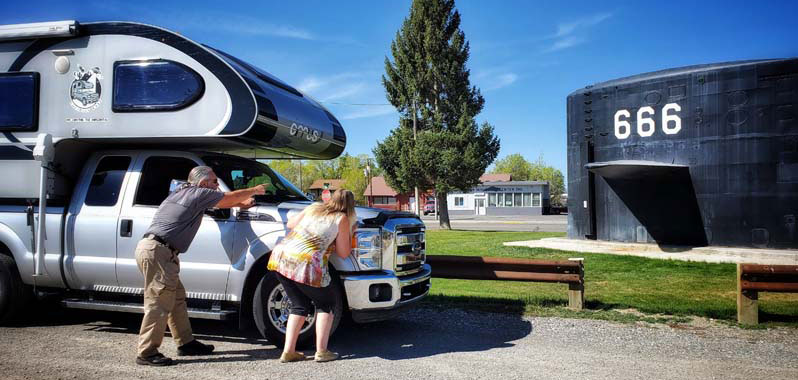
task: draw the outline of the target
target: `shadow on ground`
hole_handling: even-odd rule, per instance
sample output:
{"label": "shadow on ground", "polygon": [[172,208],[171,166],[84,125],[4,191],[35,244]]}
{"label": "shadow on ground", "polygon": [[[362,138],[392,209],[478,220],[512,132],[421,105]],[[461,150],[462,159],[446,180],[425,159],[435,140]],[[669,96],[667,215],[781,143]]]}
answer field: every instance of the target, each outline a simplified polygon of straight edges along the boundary
{"label": "shadow on ground", "polygon": [[[522,318],[522,309],[512,312],[495,313],[465,310],[458,308],[420,306],[408,310],[395,319],[367,324],[343,323],[331,339],[330,348],[342,353],[342,359],[378,357],[390,360],[400,360],[453,352],[474,352],[514,346],[513,342],[530,334],[533,330],[532,324]],[[39,303],[25,312],[18,321],[5,327],[14,328],[83,325],[83,331],[130,335],[132,345],[139,330],[142,315],[134,314],[66,309],[52,302]],[[202,362],[227,362],[278,359],[281,351],[254,331],[239,331],[235,323],[192,319],[192,326],[197,339],[209,343],[235,343],[248,345],[254,348],[229,351],[220,348],[219,354],[225,356],[181,359],[181,363]],[[314,347],[308,347],[311,353]]]}

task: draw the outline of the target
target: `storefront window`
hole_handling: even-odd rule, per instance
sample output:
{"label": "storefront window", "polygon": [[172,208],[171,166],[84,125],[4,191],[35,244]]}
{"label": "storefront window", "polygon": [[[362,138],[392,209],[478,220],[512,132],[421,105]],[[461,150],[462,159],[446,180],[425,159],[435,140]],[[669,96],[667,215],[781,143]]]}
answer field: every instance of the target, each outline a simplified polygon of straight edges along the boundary
{"label": "storefront window", "polygon": [[503,207],[504,205],[504,194],[502,193],[497,193],[497,206],[499,207]]}
{"label": "storefront window", "polygon": [[523,193],[523,207],[531,207],[531,193]]}
{"label": "storefront window", "polygon": [[514,193],[514,207],[522,207],[522,194],[520,193]]}
{"label": "storefront window", "polygon": [[512,207],[513,205],[513,194],[511,193],[506,193],[505,196],[505,201],[504,203],[505,207]]}
{"label": "storefront window", "polygon": [[488,206],[491,207],[496,207],[497,203],[497,194],[495,193],[489,193],[488,196]]}
{"label": "storefront window", "polygon": [[396,203],[396,198],[394,197],[379,196],[375,196],[374,199],[373,203],[376,204],[381,204],[385,205],[394,204]]}
{"label": "storefront window", "polygon": [[541,207],[541,194],[539,193],[533,193],[532,196],[532,207]]}

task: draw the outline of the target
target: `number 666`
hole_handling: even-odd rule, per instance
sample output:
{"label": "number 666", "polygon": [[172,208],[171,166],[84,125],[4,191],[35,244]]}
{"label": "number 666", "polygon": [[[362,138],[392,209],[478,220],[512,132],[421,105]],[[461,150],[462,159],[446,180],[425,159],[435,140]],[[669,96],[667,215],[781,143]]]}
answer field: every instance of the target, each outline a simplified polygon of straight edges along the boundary
{"label": "number 666", "polygon": [[[681,111],[681,107],[676,103],[668,103],[662,107],[661,114],[661,120],[663,132],[669,135],[677,134],[681,129],[681,120],[679,116],[675,114],[668,114],[672,110],[676,112]],[[648,137],[653,135],[655,131],[655,122],[653,118],[655,111],[651,106],[643,106],[637,112],[637,134],[643,137]],[[615,136],[619,139],[625,139],[630,136],[632,128],[629,119],[631,115],[629,111],[625,109],[621,109],[616,112],[614,116],[614,130]]]}

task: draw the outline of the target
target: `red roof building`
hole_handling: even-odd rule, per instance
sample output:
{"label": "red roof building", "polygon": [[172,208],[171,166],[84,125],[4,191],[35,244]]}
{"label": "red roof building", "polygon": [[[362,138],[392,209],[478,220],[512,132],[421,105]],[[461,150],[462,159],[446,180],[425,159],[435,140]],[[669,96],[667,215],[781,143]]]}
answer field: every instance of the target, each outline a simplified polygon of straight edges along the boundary
{"label": "red roof building", "polygon": [[487,174],[483,174],[480,178],[480,182],[484,183],[487,182],[507,182],[511,181],[511,174],[505,173],[495,173],[491,174],[485,173]]}
{"label": "red roof building", "polygon": [[413,211],[410,202],[411,194],[400,194],[388,185],[384,177],[372,177],[370,182],[367,186],[364,192],[368,206],[378,208],[389,210],[398,210]]}
{"label": "red roof building", "polygon": [[310,192],[316,200],[321,200],[321,193],[326,189],[330,190],[331,194],[342,187],[345,181],[340,179],[319,179],[314,181],[312,185],[309,188]]}

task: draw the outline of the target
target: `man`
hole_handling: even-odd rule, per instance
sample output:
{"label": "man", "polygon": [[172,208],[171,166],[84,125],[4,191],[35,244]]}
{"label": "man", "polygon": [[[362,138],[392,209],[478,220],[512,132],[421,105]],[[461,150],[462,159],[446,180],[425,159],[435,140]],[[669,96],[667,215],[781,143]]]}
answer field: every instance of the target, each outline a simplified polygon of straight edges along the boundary
{"label": "man", "polygon": [[179,263],[178,254],[186,251],[198,230],[205,210],[209,208],[251,207],[255,204],[252,196],[265,194],[265,186],[261,184],[251,188],[224,193],[218,191],[218,180],[212,169],[206,166],[199,166],[192,169],[188,177],[188,184],[168,196],[160,205],[147,232],[137,246],[135,255],[137,264],[145,279],[144,302],[144,315],[140,332],[136,362],[141,365],[164,366],[174,364],[171,359],[158,352],[167,324],[178,346],[178,355],[207,355],[213,351],[214,346],[204,344],[194,339],[187,312],[185,289],[179,278]]}

